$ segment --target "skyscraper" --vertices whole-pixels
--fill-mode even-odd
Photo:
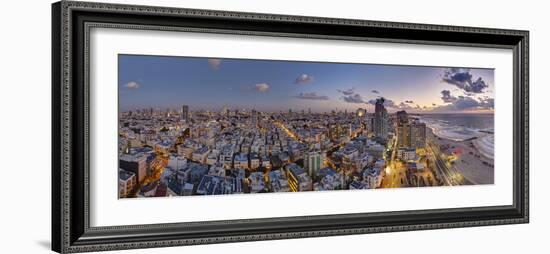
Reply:
[[[189,118],[189,106],[187,105],[183,105],[182,108],[182,114],[181,116],[183,120],[188,120]]]
[[[414,122],[409,125],[411,126],[410,133],[410,146],[414,148],[424,148],[426,144],[426,124],[424,123],[418,122]]]
[[[411,123],[398,123],[396,130],[397,134],[397,147],[414,148],[424,148],[426,144],[426,127],[425,123],[417,122],[416,121]]]
[[[408,124],[404,124],[398,123],[396,127],[397,147],[410,147],[410,125]]]
[[[400,147],[410,147],[410,126],[408,123],[408,115],[406,111],[403,110],[401,111],[396,112],[396,117],[397,119],[396,124],[396,128],[397,146]]]
[[[189,120],[189,107],[188,105],[184,105],[182,106],[181,107],[181,119],[184,120]]]
[[[385,99],[381,97],[377,99],[375,104],[374,123],[373,130],[374,128],[374,133],[375,137],[380,138],[385,140],[387,138],[388,130],[388,114],[383,104],[384,104]]]

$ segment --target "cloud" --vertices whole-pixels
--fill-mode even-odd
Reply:
[[[299,99],[316,100],[329,100],[329,97],[327,96],[322,95],[318,95],[314,92],[309,93],[305,92],[307,93],[300,93],[297,95],[292,97],[294,97]]]
[[[457,100],[458,99],[450,94],[452,93],[448,90],[442,90],[441,92],[442,96],[441,99],[446,103],[451,103]]]
[[[427,108],[428,107],[421,107],[420,105],[416,104],[411,100],[401,101],[403,102],[397,103],[391,99],[385,98],[384,99],[384,106],[389,109],[400,110],[423,110]],[[376,99],[372,99],[367,102],[369,104],[375,105],[376,103]]]
[[[494,109],[494,99],[487,96],[481,97],[477,99],[473,97],[469,96],[453,96],[449,90],[441,90],[442,97],[441,98],[446,105],[437,106],[434,102],[431,106],[435,106],[434,110],[441,111],[456,111],[478,109]]]
[[[256,92],[257,91],[263,93],[268,91],[269,89],[269,85],[266,83],[259,83],[255,85]]]
[[[490,98],[486,97],[486,98],[480,100],[480,103],[483,108],[494,109],[494,98]]]
[[[216,70],[220,69],[222,61],[221,59],[208,59],[208,63],[212,69]]]
[[[373,90],[370,92],[377,94],[379,94],[379,91],[377,90]]]
[[[399,109],[412,109],[415,108],[410,105],[403,102],[402,102],[398,105],[397,105]]]
[[[313,81],[313,76],[306,74],[301,74],[301,75],[297,77],[294,83],[297,84],[303,84]]]
[[[132,89],[136,89],[140,87],[141,85],[138,83],[134,81],[133,81],[126,83],[124,86],[127,88]]]
[[[410,110],[414,112],[423,111],[435,111],[437,112],[456,111],[474,109],[485,109],[494,108],[494,100],[486,96],[477,100],[467,96],[459,96],[454,98],[454,102],[443,105],[438,105],[435,103],[431,103],[431,106],[426,105],[422,106],[418,104],[415,104],[412,100],[408,100],[397,103],[390,99],[384,97],[384,108],[392,110]],[[368,104],[376,105],[376,99],[373,99],[366,102]],[[443,96],[447,95],[451,98],[451,94],[446,92],[442,92]]]
[[[475,108],[479,106],[480,105],[478,101],[471,97],[463,96],[458,96],[456,101],[452,104],[456,109],[461,110]]]
[[[483,90],[488,87],[484,80],[480,77],[474,80],[472,74],[470,73],[470,69],[464,68],[452,68],[445,70],[442,79],[442,81],[452,85],[454,85],[461,89],[468,94],[483,93]]]
[[[342,99],[343,100],[349,103],[363,103],[365,102],[361,96],[360,94],[352,94],[354,95],[343,96]]]
[[[454,111],[475,110],[487,110],[494,109],[494,99],[488,97],[476,99],[472,97],[468,96],[458,96],[454,98],[449,104],[443,105],[433,108],[434,111]]]
[[[393,100],[381,97],[379,97],[384,99],[384,103],[382,104],[386,107],[393,108],[399,108],[399,104],[398,106]],[[375,105],[377,100],[378,99],[372,99],[368,101],[367,104],[370,104]],[[405,105],[403,102],[399,103]]]
[[[394,102],[395,101],[389,99],[385,99],[384,104],[386,107],[395,108],[399,106]]]
[[[337,89],[337,91],[345,95],[350,95],[354,94],[354,88],[349,88],[351,89],[341,90]]]
[[[350,103],[366,103],[366,102],[359,93],[355,93],[354,88],[349,88],[351,89],[342,90],[338,90],[340,89],[336,90],[344,95],[340,98],[344,101]]]

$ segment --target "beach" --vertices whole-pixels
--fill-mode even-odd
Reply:
[[[488,145],[489,141],[488,138],[482,137],[478,137],[461,141],[448,139],[436,136],[431,128],[427,128],[427,138],[442,146],[448,146],[453,150],[461,152],[454,164],[454,168],[464,176],[468,180],[474,184],[494,184],[494,161],[492,157],[492,151],[487,151],[492,147]]]

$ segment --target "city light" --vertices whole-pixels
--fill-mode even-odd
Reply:
[[[284,66],[292,65],[297,68],[307,66],[330,72],[330,68],[317,67],[323,63],[305,63],[268,61],[222,60],[212,70],[206,58],[181,58],[193,73],[182,67],[174,77],[158,68],[151,68],[166,75],[158,76],[158,83],[150,81],[120,93],[118,149],[119,197],[122,198],[316,191],[445,186],[494,183],[492,115],[450,114],[427,111],[423,105],[432,105],[430,109],[456,110],[458,106],[474,105],[474,101],[454,105],[470,95],[449,90],[424,92],[424,85],[413,92],[402,94],[403,88],[388,85],[374,89],[342,87],[336,76],[326,80],[306,74],[285,81],[278,73],[297,71]],[[263,64],[269,67],[245,80],[233,72],[240,63],[246,65],[246,70]],[[159,75],[145,68],[121,74],[123,80],[134,78],[131,74],[146,72],[151,76]],[[491,106],[491,96],[476,96],[477,107]],[[331,64],[326,66],[340,70],[336,75],[353,71],[349,65]],[[376,66],[371,68],[389,68],[400,74],[403,67]],[[415,67],[418,71],[407,71],[407,75],[414,75],[428,67]],[[274,74],[278,78],[269,80],[263,77]],[[123,72],[132,69],[133,65],[120,68]],[[443,75],[454,70],[441,69]],[[436,100],[444,100],[444,105],[437,105]],[[450,83],[456,89],[458,80]],[[377,86],[382,84],[366,82],[370,85]],[[430,68],[429,76],[436,76]],[[272,66],[286,69],[280,71]],[[387,82],[382,77],[378,82]],[[395,75],[396,79],[406,75]]]

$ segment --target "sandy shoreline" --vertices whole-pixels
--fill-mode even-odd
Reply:
[[[452,147],[458,148],[463,151],[459,158],[455,161],[454,166],[456,170],[462,173],[465,178],[476,184],[494,184],[494,160],[486,156],[476,148],[475,144],[476,140],[460,141],[455,141],[438,137],[433,132],[430,128],[427,128],[427,138],[435,141],[440,145],[448,145]]]

